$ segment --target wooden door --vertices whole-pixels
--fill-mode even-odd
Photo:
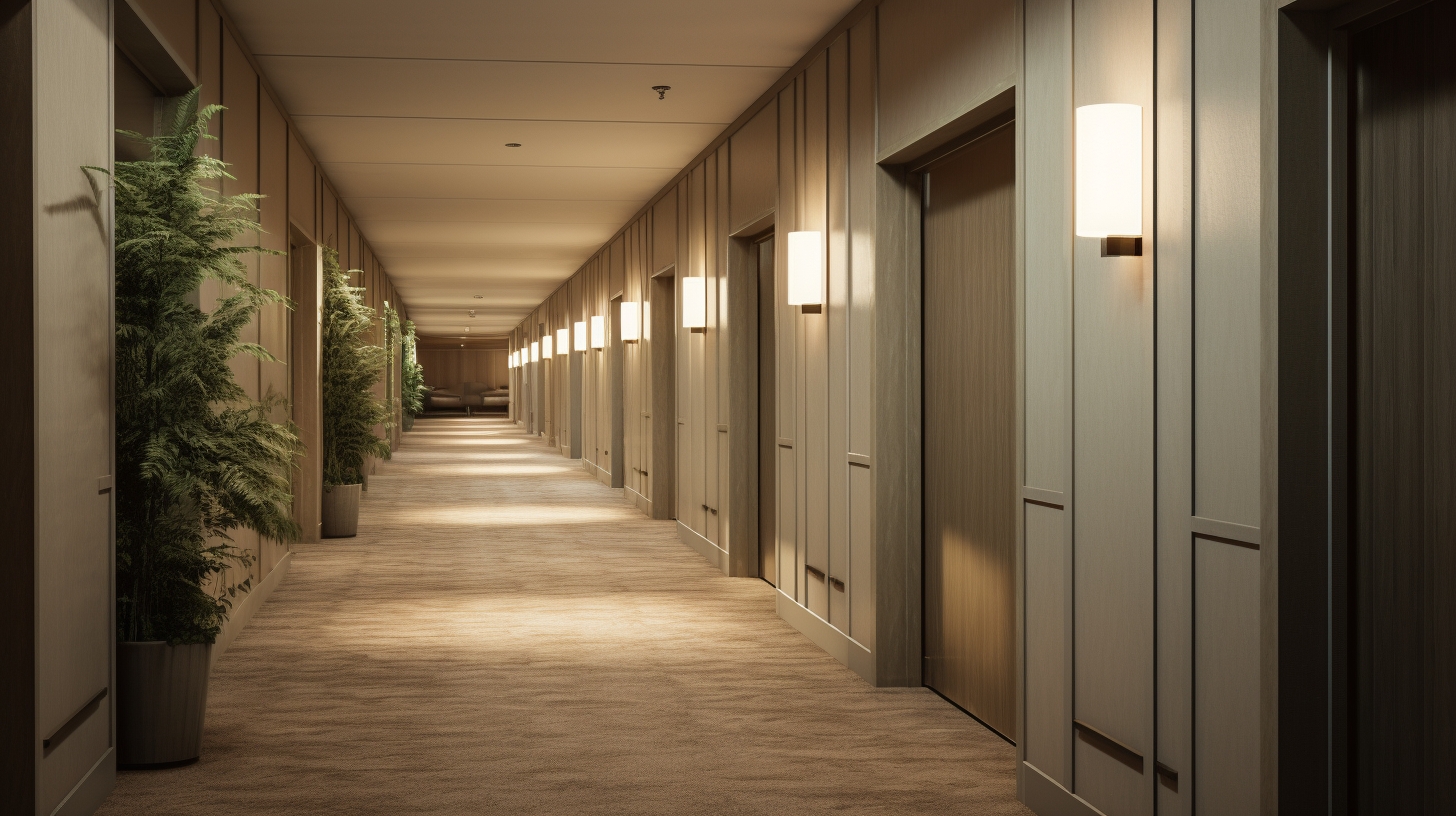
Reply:
[[[1016,737],[1015,646],[1015,542],[1017,499],[1015,419],[1014,128],[1009,125],[961,149],[929,169],[924,178],[923,247],[923,319],[924,683],[1013,741]]]
[[[758,401],[759,423],[758,466],[758,528],[760,577],[777,587],[778,581],[776,572],[777,428],[775,315],[776,297],[774,255],[774,239],[771,235],[755,245],[758,268]]]
[[[1456,23],[1456,4],[1436,1],[1357,34],[1352,40],[1354,111],[1350,359],[1352,364],[1351,527],[1353,730],[1353,813],[1431,814],[1451,812],[1447,777],[1456,759],[1456,539],[1456,227],[1456,56],[1447,40]]]

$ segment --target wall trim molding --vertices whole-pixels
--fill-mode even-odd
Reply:
[[[870,650],[795,601],[780,590],[776,590],[776,612],[784,620],[819,647],[860,676],[871,685],[877,686],[875,659]]]
[[[678,537],[685,545],[699,553],[715,567],[726,575],[728,574],[728,553],[710,541],[679,521],[675,521]]]
[[[93,766],[52,812],[52,816],[90,816],[100,808],[114,788],[117,773],[114,747],[108,747]]]
[[[212,665],[215,666],[219,657],[227,651],[231,644],[250,622],[253,615],[267,600],[289,571],[295,550],[284,555],[268,574],[236,605],[218,637],[211,654]]]
[[[1039,816],[1106,816],[1101,811],[1069,791],[1028,762],[1022,761],[1020,765],[1019,795],[1022,802]]]

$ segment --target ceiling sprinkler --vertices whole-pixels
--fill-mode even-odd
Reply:
[[[652,86],[651,90],[656,91],[659,95],[659,100],[665,99],[665,93],[672,88],[666,85],[660,85],[656,86]]]

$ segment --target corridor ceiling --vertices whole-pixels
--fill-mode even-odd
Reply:
[[[422,334],[504,334],[541,302],[632,215],[856,4],[853,0],[520,0],[223,0],[291,116],[399,288]],[[663,101],[651,88],[671,85]]]

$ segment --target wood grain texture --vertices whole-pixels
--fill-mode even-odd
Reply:
[[[110,695],[61,742],[42,752],[39,742],[57,730],[101,690],[112,686],[114,632],[112,491],[100,492],[98,481],[114,473],[112,207],[104,178],[90,179],[83,166],[111,167],[113,143],[111,112],[113,45],[110,40],[110,3],[105,0],[31,3],[31,12],[11,19],[30,21],[28,44],[9,40],[32,65],[4,78],[31,78],[19,126],[32,142],[28,149],[14,144],[29,180],[16,185],[27,197],[13,201],[17,225],[31,229],[30,256],[7,255],[6,283],[12,302],[9,315],[25,333],[6,351],[15,361],[17,400],[38,405],[27,426],[4,430],[13,436],[16,498],[32,500],[6,519],[31,536],[6,536],[7,549],[26,549],[4,568],[26,585],[16,589],[30,603],[19,619],[34,627],[18,641],[35,649],[17,656],[16,663],[33,673],[33,696],[23,701],[22,725],[6,726],[7,736],[31,756],[20,764],[35,769],[25,786],[34,791],[34,814],[49,814],[107,758],[112,742],[114,696]],[[12,238],[12,253],[26,242]],[[6,759],[15,758],[16,749],[6,747]],[[59,395],[66,399],[46,400],[41,395]]]
[[[756,264],[756,294],[757,340],[756,344],[757,416],[757,471],[759,576],[775,586],[779,586],[777,545],[777,503],[779,488],[777,482],[777,416],[776,325],[777,297],[775,251],[776,241],[771,237],[753,246]]]
[[[962,116],[1001,90],[1003,85],[1017,75],[1016,54],[1015,3],[1010,0],[964,0],[952,4],[932,0],[885,0],[878,9],[880,28],[880,157],[888,156]]]
[[[1195,608],[1193,614],[1195,725],[1193,734],[1192,811],[1198,813],[1254,813],[1258,812],[1260,756],[1258,749],[1260,669],[1259,660],[1260,558],[1257,550],[1202,538],[1193,538],[1193,573]],[[1182,768],[1169,765],[1179,771],[1178,793],[1184,793]]]
[[[1014,741],[1016,734],[1015,598],[1016,515],[1019,505],[1015,436],[1015,130],[1010,126],[969,146],[928,172],[924,225],[924,390],[925,682]]]
[[[1154,743],[1155,679],[1154,648],[1155,593],[1154,296],[1156,246],[1145,238],[1145,256],[1104,260],[1097,239],[1076,238],[1074,253],[1074,512],[1075,716],[1148,756]],[[1133,103],[1143,107],[1143,224],[1152,224],[1153,140],[1154,9],[1151,0],[1077,0],[1073,36],[1074,104]],[[1105,812],[1142,816],[1153,812],[1154,774],[1137,773],[1080,739],[1074,741],[1075,792]]]
[[[1260,8],[1254,3],[1204,3],[1195,5],[1194,31],[1199,45],[1192,70],[1195,81],[1192,137],[1194,146],[1193,182],[1196,192],[1193,229],[1196,270],[1193,281],[1194,339],[1192,366],[1197,409],[1194,415],[1194,515],[1257,527],[1259,523],[1258,494],[1259,245],[1251,239],[1259,225],[1260,164],[1256,158],[1260,135]]]
[[[778,127],[776,105],[769,105],[759,112],[731,137],[731,231],[735,232],[756,221],[776,206]]]
[[[1456,759],[1451,735],[1456,732],[1456,605],[1450,589],[1456,575],[1456,403],[1456,284],[1450,279],[1456,251],[1449,215],[1456,202],[1452,149],[1456,142],[1456,59],[1442,34],[1456,24],[1456,5],[1430,3],[1352,37],[1353,159],[1351,376],[1353,436],[1351,447],[1353,627],[1354,779],[1351,810],[1435,814],[1450,810],[1448,770]]]
[[[826,339],[824,354],[828,400],[826,416],[827,524],[829,551],[828,568],[831,582],[829,623],[848,633],[850,597],[857,591],[857,580],[850,574],[849,471],[846,457],[849,452],[848,408],[851,398],[848,388],[849,247],[849,36],[847,32],[829,46],[826,96],[827,142],[825,193],[827,199],[826,218],[827,304],[824,316]]]
[[[1195,37],[1192,0],[1179,0],[1158,5],[1157,146],[1158,181],[1156,235],[1158,272],[1157,471],[1158,475],[1157,542],[1157,740],[1154,760],[1179,773],[1176,786],[1160,780],[1155,789],[1157,813],[1191,815],[1201,776],[1194,768],[1194,540],[1189,531],[1189,518],[1193,515],[1194,325],[1194,163],[1193,113],[1185,101],[1193,97],[1193,57]],[[1225,756],[1199,754],[1200,761],[1220,770]],[[1257,401],[1257,362],[1251,387]],[[1257,783],[1249,779],[1241,784],[1256,791]],[[1256,744],[1242,748],[1258,756]],[[1257,701],[1247,713],[1257,715]]]

